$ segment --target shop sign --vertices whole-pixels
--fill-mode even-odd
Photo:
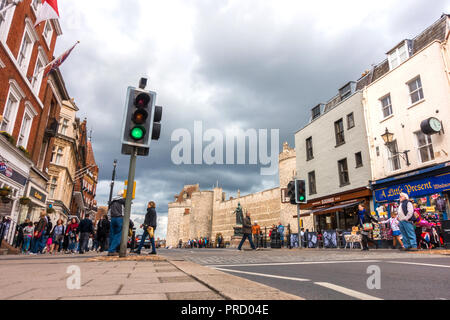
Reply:
[[[30,190],[30,197],[31,197],[43,203],[47,202],[46,201],[46,195],[42,193],[35,189],[36,188],[31,187]]]
[[[448,173],[443,175],[432,177],[426,179],[418,180],[403,184],[393,186],[377,190],[375,190],[375,195],[376,201],[380,202],[389,201],[394,201],[399,199],[400,193],[405,193],[412,197],[416,198],[425,196],[430,194],[437,193],[441,192],[445,190],[450,189],[450,173]]]
[[[9,178],[11,178],[13,174],[13,170],[10,168],[6,168],[5,172],[3,173]]]
[[[6,163],[0,162],[0,172],[5,172],[8,167],[7,167]]]

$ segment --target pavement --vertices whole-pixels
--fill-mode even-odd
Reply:
[[[450,261],[448,250],[410,253],[393,250],[372,250],[364,253],[359,250],[295,249],[264,249],[260,251],[241,251],[226,249],[163,249],[158,251],[158,255],[130,255],[124,259],[91,253],[83,255],[9,255],[0,257],[0,300],[290,300],[317,299],[342,300],[367,299],[371,300],[386,299],[450,299]],[[382,290],[375,291],[367,288],[368,268],[375,265],[382,270]]]
[[[95,254],[85,255],[47,255],[29,256],[25,255],[9,256],[0,257],[0,300],[241,300],[245,299],[258,300],[270,298],[276,300],[301,300],[300,297],[282,292],[277,289],[187,261],[180,259],[168,259],[163,256],[130,256],[124,259]]]

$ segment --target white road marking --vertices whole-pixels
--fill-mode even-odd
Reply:
[[[446,268],[450,268],[450,265],[441,265],[433,264],[419,263],[411,262],[393,261],[386,261],[386,262],[394,264],[406,264],[413,265],[426,266],[437,267]]]
[[[373,296],[368,295],[364,293],[353,290],[340,286],[325,282],[315,282],[314,284],[336,291],[355,298],[362,300],[383,300],[383,299]]]
[[[379,260],[354,260],[350,261],[328,261],[306,262],[296,262],[274,263],[264,263],[246,264],[242,264],[220,265],[206,265],[206,266],[214,268],[221,267],[243,267],[264,266],[273,266],[294,265],[304,265],[325,264],[332,264],[353,263],[373,263],[382,262]]]
[[[300,278],[288,277],[273,275],[257,273],[241,271],[228,269],[218,268],[214,268],[217,270],[227,272],[237,273],[251,275],[259,276],[264,277],[281,279],[288,280],[304,282],[310,281],[312,280]]]

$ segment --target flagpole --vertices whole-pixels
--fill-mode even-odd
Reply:
[[[50,62],[45,66],[40,68],[36,74],[32,77],[35,78],[43,71],[45,71],[46,68],[50,66],[64,55],[67,51],[76,47],[80,42],[81,41],[77,41],[72,47],[61,54],[61,55]]]
[[[21,2],[24,0],[17,0],[19,1],[14,1],[10,4],[1,10],[0,11],[0,15],[2,15],[8,10],[15,6],[16,6]]]

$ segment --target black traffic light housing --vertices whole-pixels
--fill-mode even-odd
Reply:
[[[290,199],[290,203],[293,204],[297,204],[296,202],[295,187],[295,183],[294,181],[290,181],[287,187],[287,195]]]
[[[128,87],[123,124],[122,135],[122,154],[131,155],[135,146],[137,149],[137,155],[143,156],[147,156],[149,152],[151,140],[158,140],[160,135],[161,129],[160,123],[162,116],[162,107],[155,106],[156,98],[156,93],[151,91],[147,91],[141,88]]]
[[[307,203],[306,188],[306,181],[304,180],[295,180],[295,200],[297,204],[305,204]]]

